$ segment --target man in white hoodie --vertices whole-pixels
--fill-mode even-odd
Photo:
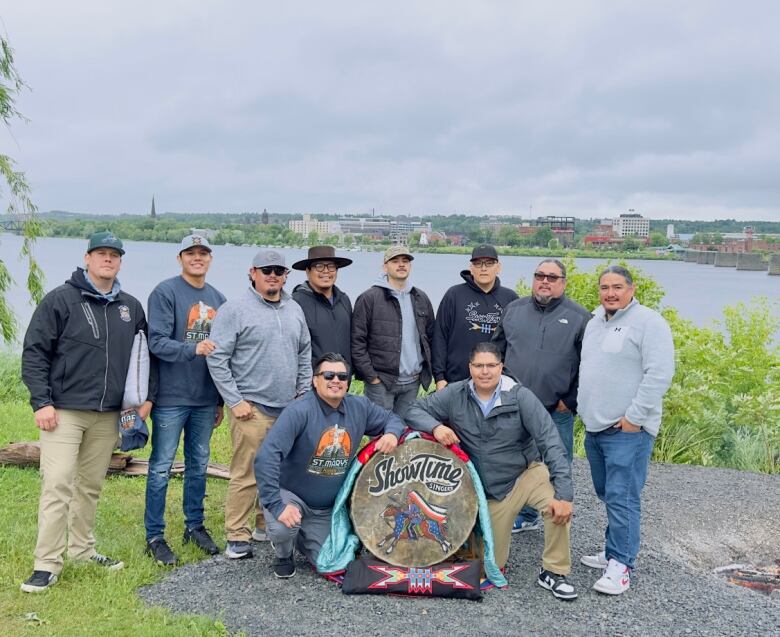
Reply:
[[[605,503],[608,520],[605,550],[595,555],[583,556],[582,563],[593,568],[604,569],[603,575],[593,586],[594,590],[605,594],[618,595],[628,590],[640,542],[640,502],[654,443],[660,428],[663,398],[671,383],[674,372],[674,347],[670,327],[659,313],[640,304],[634,297],[636,287],[629,271],[621,266],[609,266],[601,274],[599,280],[600,307],[595,310],[594,317],[587,325],[583,338],[578,399],[579,412],[586,428],[585,448],[596,494]]]

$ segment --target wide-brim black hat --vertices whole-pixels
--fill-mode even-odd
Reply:
[[[295,262],[291,267],[296,270],[306,270],[314,261],[330,261],[334,262],[337,268],[345,267],[353,263],[351,259],[336,256],[334,246],[324,246],[314,246],[309,248],[308,253],[308,258]]]

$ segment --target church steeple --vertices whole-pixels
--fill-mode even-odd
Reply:
[[[155,202],[154,195],[152,198],[151,208],[151,212],[150,214],[151,218],[156,218]]]

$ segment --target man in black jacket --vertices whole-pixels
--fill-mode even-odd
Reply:
[[[465,283],[450,287],[442,299],[437,312],[432,347],[432,368],[437,391],[452,382],[469,378],[468,356],[477,343],[490,340],[501,320],[504,308],[519,297],[514,291],[501,285],[498,275],[501,269],[496,249],[491,245],[481,245],[473,248],[469,269],[459,272]]]
[[[85,268],[78,268],[67,282],[48,293],[36,308],[25,336],[22,359],[22,377],[31,394],[30,401],[40,435],[42,485],[39,505],[38,532],[33,575],[20,586],[24,592],[41,592],[55,583],[62,568],[67,536],[67,556],[74,561],[89,561],[113,570],[123,568],[123,563],[96,552],[93,531],[98,498],[113,450],[118,443],[118,422],[133,341],[136,333],[148,329],[143,308],[135,298],[122,291],[116,278],[124,251],[122,241],[107,231],[91,235],[84,260]],[[148,416],[152,403],[148,401],[137,410],[143,419]],[[150,386],[150,397],[156,389]]]
[[[402,416],[405,410],[416,398],[420,385],[427,389],[431,383],[431,342],[434,324],[433,308],[426,294],[408,283],[413,257],[405,245],[393,245],[384,254],[383,277],[356,300],[353,316],[351,348],[356,377],[365,382],[365,395],[377,404]]]
[[[351,332],[352,306],[349,297],[335,285],[339,269],[348,266],[353,262],[349,259],[335,256],[335,248],[331,246],[312,246],[308,252],[308,257],[293,264],[292,269],[306,271],[307,281],[296,286],[291,295],[303,310],[311,337],[312,361],[317,361],[323,354],[331,352],[339,353],[351,368]]]
[[[497,565],[503,569],[509,556],[513,521],[522,507],[528,503],[543,511],[551,523],[545,525],[544,550],[537,583],[561,599],[570,600],[578,597],[575,588],[565,577],[571,572],[570,537],[573,491],[570,466],[566,461],[565,452],[551,418],[537,398],[526,388],[502,374],[501,354],[494,343],[484,342],[475,345],[470,357],[470,379],[452,383],[443,389],[417,401],[407,410],[404,419],[410,427],[432,434],[442,445],[458,443],[469,456],[479,475],[488,500]]]
[[[532,391],[550,413],[558,429],[570,463],[573,456],[573,430],[577,393],[580,355],[585,328],[592,315],[588,310],[565,296],[566,282],[566,270],[564,264],[555,259],[544,259],[536,268],[533,275],[532,294],[517,300],[507,306],[502,322],[492,338],[503,354],[506,372]],[[535,512],[526,509],[517,520],[514,532],[538,529],[542,522]]]

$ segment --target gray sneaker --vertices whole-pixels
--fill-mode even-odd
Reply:
[[[250,543],[245,541],[228,541],[225,553],[228,558],[233,559],[238,559],[253,558],[253,551]]]
[[[96,564],[109,570],[121,570],[124,566],[123,562],[106,556],[99,553],[96,553],[89,558],[91,562]]]

